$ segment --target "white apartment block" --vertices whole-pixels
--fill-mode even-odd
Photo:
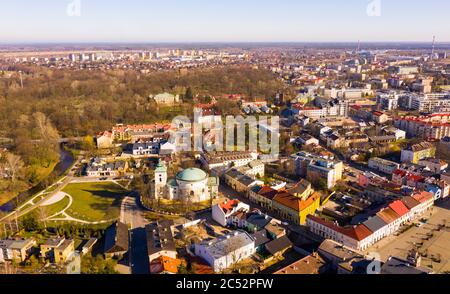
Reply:
[[[368,163],[369,167],[376,170],[387,174],[391,174],[400,167],[400,164],[391,161],[375,157],[377,158],[371,158]]]
[[[426,113],[450,112],[450,93],[431,93],[429,94],[419,95],[415,95],[411,96],[411,108],[418,111]]]

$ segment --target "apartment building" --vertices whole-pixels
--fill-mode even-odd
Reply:
[[[195,255],[196,255],[204,259],[213,269],[215,273],[219,273],[226,269],[231,267],[234,264],[252,255],[256,252],[255,241],[246,231],[236,231],[224,236],[210,241],[206,241],[195,245]]]
[[[297,175],[308,178],[306,179],[313,183],[319,179],[322,179],[326,181],[327,188],[331,189],[331,188],[335,186],[338,181],[342,179],[343,169],[343,162],[334,160],[321,156],[315,155],[305,152],[300,152],[291,156],[292,161],[293,159],[295,171]]]
[[[381,158],[375,157],[376,158],[371,158],[368,163],[369,168],[388,174],[391,174],[400,167],[400,164],[387,160]]]
[[[440,140],[450,135],[450,114],[433,114],[428,116],[408,116],[397,118],[394,123],[396,127],[406,132],[408,136],[421,138],[424,139],[433,139]]]
[[[420,112],[425,113],[431,113],[450,112],[450,93],[432,93],[421,95],[411,95],[411,108]]]
[[[422,159],[435,157],[436,153],[436,148],[432,143],[426,142],[422,142],[422,143],[411,145],[401,150],[401,162],[404,163],[412,163],[416,164]]]

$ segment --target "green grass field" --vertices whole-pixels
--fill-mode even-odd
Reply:
[[[92,222],[110,220],[118,218],[120,215],[120,207],[123,197],[129,193],[119,186],[113,183],[107,182],[99,183],[83,183],[69,184],[63,191],[73,197],[73,203],[71,206],[66,212],[71,217],[78,219]]]
[[[65,196],[63,199],[58,202],[48,206],[42,206],[41,209],[44,209],[45,213],[47,216],[48,217],[52,216],[60,212],[68,206],[69,202],[70,202],[69,197]]]

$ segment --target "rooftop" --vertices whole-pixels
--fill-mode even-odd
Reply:
[[[321,257],[317,254],[312,254],[296,262],[295,262],[288,266],[274,273],[275,274],[309,275],[312,274],[320,274],[327,265],[326,261]]]
[[[190,168],[182,171],[177,174],[176,178],[181,181],[188,182],[197,182],[205,180],[208,176],[203,170],[196,168]]]

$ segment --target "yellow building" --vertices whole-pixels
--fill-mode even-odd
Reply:
[[[55,263],[65,263],[70,256],[75,250],[75,244],[74,240],[70,240],[63,238],[49,238],[46,243],[40,246],[41,252],[41,256]]]
[[[75,244],[74,240],[65,240],[61,245],[56,248],[55,247],[54,255],[55,259],[55,263],[59,264],[60,263],[65,263],[68,259],[74,252],[75,250],[74,246]]]
[[[294,222],[295,224],[302,225],[306,223],[306,217],[309,215],[314,215],[317,210],[320,206],[320,194],[316,193],[304,200],[284,191],[277,194],[273,199],[273,210],[278,213],[281,218]]]
[[[436,153],[436,147],[431,143],[427,142],[424,142],[410,146],[406,148],[401,151],[401,162],[408,163],[412,163],[416,164],[421,160],[427,158],[431,158],[435,157]]]
[[[55,248],[56,248],[62,244],[65,240],[65,238],[61,238],[57,237],[58,238],[51,238],[47,240],[44,244],[40,245],[40,251],[41,257],[53,261],[55,258],[54,254]]]

